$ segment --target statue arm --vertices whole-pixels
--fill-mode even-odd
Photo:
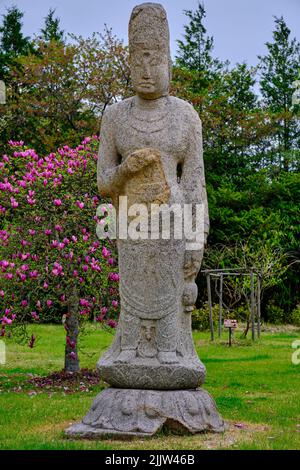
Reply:
[[[97,167],[97,182],[100,195],[105,196],[111,196],[118,193],[124,181],[124,167],[119,161],[119,156],[116,148],[114,134],[114,128],[115,126],[111,107],[109,107],[104,114],[101,122],[100,139],[100,144]]]
[[[184,195],[184,200],[186,204],[190,203],[197,204],[202,203],[204,212],[204,227],[201,228],[204,230],[204,242],[205,244],[209,231],[209,218],[204,166],[203,158],[202,137],[202,126],[201,121],[197,113],[192,109],[192,117],[190,126],[189,145],[187,153],[183,164],[182,181],[181,179]],[[186,277],[195,277],[200,269],[204,248],[192,251],[186,251],[185,274]],[[193,209],[193,230],[195,227],[195,213]]]

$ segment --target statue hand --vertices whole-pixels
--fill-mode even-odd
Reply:
[[[140,171],[147,166],[151,164],[158,163],[160,160],[160,154],[157,150],[149,148],[138,150],[134,152],[128,156],[124,163],[124,167],[127,174],[132,174],[136,173]]]

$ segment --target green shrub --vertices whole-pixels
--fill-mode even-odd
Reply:
[[[290,319],[290,323],[297,326],[300,326],[300,304],[298,304],[296,308],[291,312]]]
[[[192,312],[192,329],[204,331],[210,329],[209,318],[209,311],[208,302],[205,302],[202,308],[196,309]],[[235,310],[229,311],[223,310],[222,319],[224,323],[224,318],[229,319],[235,319],[241,322],[245,322],[249,316],[249,308],[245,305],[241,305]],[[212,307],[213,321],[214,327],[217,327],[218,323],[219,315],[219,304],[214,304]]]
[[[192,313],[192,328],[196,330],[202,330],[200,331],[208,330],[210,326],[209,319],[209,307],[207,302],[205,302],[203,307],[199,309],[195,309]],[[219,308],[218,304],[214,304],[212,308],[214,326],[217,324],[219,312]]]
[[[276,305],[271,301],[266,307],[266,312],[267,320],[268,322],[276,325],[284,323],[286,323],[286,317],[285,312],[282,308],[277,305]]]

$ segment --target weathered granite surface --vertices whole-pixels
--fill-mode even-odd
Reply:
[[[133,10],[129,27],[129,41],[133,84],[137,94],[133,97],[111,106],[106,110],[101,127],[101,143],[98,164],[98,185],[100,194],[112,197],[117,208],[119,196],[127,196],[128,208],[137,203],[144,203],[148,209],[151,204],[164,204],[168,209],[174,204],[203,203],[205,207],[205,217],[204,232],[208,232],[207,202],[202,151],[201,123],[199,117],[190,104],[179,99],[168,95],[170,76],[169,30],[165,10],[158,4],[142,4]],[[200,268],[203,250],[187,251],[185,239],[174,238],[174,219],[171,224],[171,235],[169,239],[162,239],[161,230],[159,239],[153,239],[147,226],[140,226],[141,240],[118,239],[121,310],[118,334],[112,347],[101,359],[98,364],[100,372],[107,382],[117,387],[144,388],[159,389],[172,389],[196,387],[203,382],[205,368],[195,353],[191,333],[191,312],[197,296],[195,278]],[[174,364],[173,374],[169,374],[168,364]],[[181,374],[180,387],[177,379]],[[128,225],[133,219],[128,216]]]
[[[160,203],[167,212],[175,203],[181,207],[188,204],[204,206],[202,232],[205,241],[209,227],[202,148],[202,132],[200,118],[189,103],[169,95],[171,67],[168,24],[165,11],[160,4],[146,3],[133,8],[129,26],[129,41],[132,81],[137,95],[108,107],[102,119],[97,177],[100,195],[111,197],[117,210],[121,207],[120,196],[126,196],[128,207],[128,230],[136,217],[135,204],[144,204],[146,212],[140,213],[138,238],[118,236],[121,312],[117,331],[113,344],[98,362],[98,368],[103,379],[112,387],[99,394],[90,411],[81,424],[74,425],[66,431],[68,436],[95,437],[107,434],[130,435],[152,435],[163,426],[183,428],[190,432],[210,431],[224,431],[224,423],[208,393],[198,388],[205,380],[205,368],[195,351],[191,328],[191,313],[197,297],[196,277],[202,262],[204,243],[196,249],[190,250],[186,235],[181,238],[175,237],[176,215],[172,218],[170,236],[166,237],[162,222],[151,232],[147,220],[147,210]],[[195,213],[190,216],[195,227]]]
[[[66,435],[70,437],[77,437],[95,439],[106,436],[141,437],[150,437],[163,427],[176,432],[187,432],[193,434],[201,432],[223,432],[226,428],[224,421],[220,418],[213,400],[205,390],[201,389],[196,390],[168,391],[127,390],[108,388],[97,396],[90,410],[81,423],[72,426],[66,430]]]

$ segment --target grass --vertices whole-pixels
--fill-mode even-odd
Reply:
[[[208,434],[200,434],[193,436],[175,436],[161,432],[155,438],[129,441],[113,440],[92,441],[84,440],[78,441],[66,439],[62,431],[71,424],[82,419],[88,410],[94,398],[104,385],[92,385],[86,389],[69,394],[66,390],[38,390],[28,381],[32,375],[45,375],[63,368],[64,344],[64,329],[59,326],[33,325],[33,329],[38,338],[35,348],[31,349],[6,340],[7,360],[5,365],[0,365],[0,449],[162,449],[274,449],[300,449],[300,365],[294,365],[291,361],[292,350],[291,345],[294,340],[300,338],[300,331],[263,333],[261,340],[256,342],[237,340],[231,349],[226,345],[226,337],[212,344],[207,333],[194,332],[194,338],[197,350],[207,369],[207,377],[205,387],[213,396],[222,415],[229,423],[229,430],[222,435]],[[81,339],[81,367],[94,368],[99,356],[108,346],[112,340],[112,335],[92,325],[88,327],[88,334]]]

